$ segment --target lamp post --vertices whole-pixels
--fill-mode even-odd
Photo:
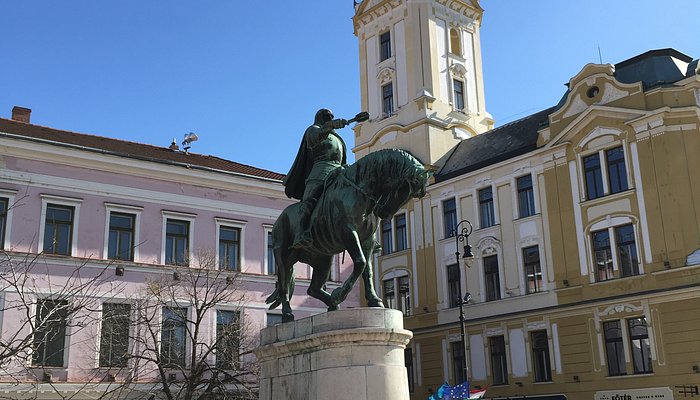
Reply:
[[[468,376],[467,353],[467,348],[465,330],[465,318],[463,306],[471,300],[471,295],[468,291],[463,298],[461,288],[462,284],[462,268],[459,266],[460,262],[460,254],[462,258],[467,266],[466,261],[474,257],[469,244],[468,239],[472,232],[473,228],[472,224],[467,220],[462,220],[457,225],[454,233],[456,244],[456,249],[455,254],[460,276],[460,282],[458,286],[459,304],[459,317],[461,333],[461,342],[463,354],[463,370],[464,380],[467,380]],[[459,248],[460,242],[464,242],[463,250],[463,254],[460,253]],[[460,384],[462,382],[456,382],[456,384]]]

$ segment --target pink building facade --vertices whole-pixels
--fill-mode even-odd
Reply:
[[[159,147],[41,127],[29,123],[29,110],[16,108],[11,119],[0,119],[0,243],[2,249],[4,274],[8,265],[19,266],[32,260],[31,284],[4,285],[3,302],[10,305],[25,285],[32,307],[29,312],[7,306],[1,316],[2,338],[5,342],[24,330],[31,336],[32,319],[40,318],[41,310],[56,292],[78,284],[74,272],[79,269],[82,280],[101,274],[100,284],[85,294],[77,292],[73,295],[95,297],[95,306],[80,312],[94,314],[89,327],[61,332],[62,338],[37,339],[35,333],[29,353],[6,360],[3,390],[11,392],[21,384],[25,388],[51,381],[51,389],[72,392],[94,378],[114,380],[127,379],[101,370],[100,338],[104,337],[100,320],[104,303],[128,304],[156,278],[177,285],[179,276],[201,265],[203,254],[211,257],[208,268],[230,271],[237,276],[245,295],[233,304],[221,304],[217,309],[240,312],[242,322],[252,332],[279,321],[279,310],[268,310],[264,299],[274,291],[276,276],[270,248],[271,228],[280,212],[293,201],[285,197],[280,174],[213,157],[191,153],[172,147]],[[300,263],[296,269],[296,289],[292,304],[297,318],[326,311],[324,304],[305,295],[312,269]],[[349,262],[337,256],[327,289],[332,290],[346,273]],[[216,336],[217,317],[212,315],[204,328],[212,337]],[[357,287],[343,306],[359,306]],[[146,368],[138,380],[156,379]],[[130,351],[140,351],[137,345],[130,343]],[[38,350],[50,355],[37,355]]]

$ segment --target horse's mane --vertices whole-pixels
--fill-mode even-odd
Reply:
[[[399,149],[384,149],[369,153],[347,168],[343,172],[345,176],[355,182],[363,181],[368,182],[377,179],[384,180],[391,177],[396,178],[408,178],[407,174],[414,174],[417,166],[423,166],[416,158],[406,151]]]

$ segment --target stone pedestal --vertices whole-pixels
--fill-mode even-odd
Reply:
[[[261,346],[255,351],[261,366],[260,391],[259,400],[327,400],[372,400],[381,399],[408,400],[409,396],[406,369],[404,365],[404,348],[413,335],[410,331],[403,329],[403,317],[400,311],[389,309],[360,308],[329,312],[263,329],[261,333]]]

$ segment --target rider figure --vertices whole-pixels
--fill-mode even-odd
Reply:
[[[292,248],[301,248],[310,247],[312,243],[310,220],[311,214],[323,192],[326,178],[338,169],[346,165],[346,146],[343,140],[333,129],[339,129],[348,125],[348,121],[344,119],[335,119],[331,111],[327,109],[321,109],[316,113],[313,125],[306,129],[298,154],[289,172],[284,179],[285,191],[288,197],[301,200],[299,210],[301,228],[296,235]]]

